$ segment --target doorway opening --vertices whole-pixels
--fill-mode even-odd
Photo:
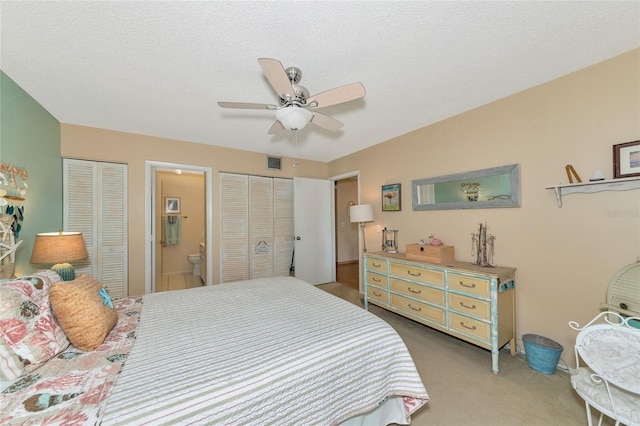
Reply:
[[[334,183],[334,231],[336,276],[335,280],[348,287],[361,291],[362,287],[360,275],[361,265],[359,231],[358,224],[350,222],[349,209],[351,205],[359,204],[359,172],[355,171],[331,178]]]
[[[212,168],[182,164],[146,161],[145,168],[145,293],[152,293],[162,289],[163,253],[168,246],[165,231],[166,225],[162,223],[171,221],[174,228],[177,223],[179,235],[182,228],[181,223],[195,219],[200,215],[204,216],[204,230],[193,244],[187,248],[189,254],[181,253],[179,257],[186,257],[182,261],[186,260],[188,255],[199,253],[203,249],[203,254],[200,259],[199,267],[204,285],[213,285],[212,262],[211,250],[206,251],[206,247],[212,247],[213,242],[212,231]],[[159,191],[157,179],[160,173],[177,174],[204,175],[204,189],[201,195],[204,201],[197,199],[198,205],[204,205],[204,212],[198,211],[190,220],[189,215],[183,213],[187,205],[182,200],[181,194],[167,193],[163,196]],[[174,209],[178,200],[179,210],[165,212],[165,197],[170,204],[169,209]],[[170,249],[178,249],[178,244]],[[174,238],[176,229],[172,230]],[[199,197],[192,194],[191,197]],[[180,250],[172,250],[176,253]]]

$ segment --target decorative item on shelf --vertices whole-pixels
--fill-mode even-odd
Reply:
[[[487,224],[480,223],[479,226],[478,233],[472,233],[472,247],[471,254],[476,256],[476,261],[474,264],[485,267],[492,267],[495,245],[494,246],[495,236],[491,235],[487,235]]]
[[[432,246],[440,246],[444,245],[442,241],[434,236],[432,233],[428,238],[429,244]]]
[[[571,164],[565,165],[565,169],[570,183],[574,183],[573,179],[574,178],[574,176],[577,181],[578,182],[582,182],[581,178],[580,177],[577,173],[574,168]]]
[[[390,230],[385,227],[382,231],[382,250],[388,253],[398,253],[397,244],[397,238],[398,230]]]
[[[604,175],[601,170],[597,169],[594,173],[594,175],[589,179],[591,183],[592,182],[602,181],[605,179],[604,176]]]
[[[75,272],[73,267],[69,262],[80,260],[87,259],[88,255],[81,232],[67,232],[59,231],[57,232],[36,234],[35,240],[30,263],[37,264],[54,264],[50,269],[59,274],[63,281],[70,281],[75,279]]]
[[[25,200],[28,187],[28,174],[26,169],[18,168],[13,165],[8,165],[0,161],[0,214],[3,213],[12,216],[13,220],[11,226],[15,238],[18,238],[24,218],[24,207],[19,203]]]
[[[0,214],[0,279],[7,279],[13,277],[15,270],[15,252],[22,242],[22,240],[16,242],[12,227],[14,221],[13,217],[7,214]]]
[[[350,223],[359,223],[361,228],[362,233],[363,249],[363,253],[367,253],[365,234],[365,222],[370,222],[374,220],[372,206],[368,204],[362,204],[358,205],[354,205],[350,207]]]
[[[388,185],[382,185],[382,211],[401,211],[401,184],[392,184]]]
[[[613,159],[614,179],[640,176],[640,140],[614,145],[613,146]]]
[[[479,200],[481,189],[480,182],[474,182],[472,183],[462,183],[461,186],[463,192],[467,201],[472,202],[476,202]]]

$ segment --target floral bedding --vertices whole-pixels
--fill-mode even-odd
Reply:
[[[0,394],[0,425],[21,425],[92,424],[99,423],[103,406],[126,360],[135,340],[138,323],[143,301],[143,297],[130,297],[113,302],[120,318],[116,325],[106,339],[95,351],[85,352],[71,346],[7,387]]]

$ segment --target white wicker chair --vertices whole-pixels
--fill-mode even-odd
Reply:
[[[629,320],[640,320],[636,317],[625,317],[613,312],[602,312],[582,328],[574,321],[569,322],[569,327],[579,331],[575,344],[576,368],[571,377],[572,386],[585,402],[588,421],[588,425],[592,426],[591,406],[600,412],[598,425],[602,424],[603,414],[615,420],[617,426],[621,423],[630,426],[640,426],[640,330],[631,326]],[[580,366],[581,359],[586,366]]]

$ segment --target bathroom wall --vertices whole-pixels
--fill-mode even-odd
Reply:
[[[162,274],[192,271],[193,266],[187,259],[188,254],[199,254],[199,243],[205,240],[205,183],[204,174],[182,172],[181,174],[159,171],[156,175],[156,184],[162,197],[157,204],[161,210],[156,217],[163,217],[164,197],[180,197],[181,239],[178,245],[165,245],[161,251]]]

